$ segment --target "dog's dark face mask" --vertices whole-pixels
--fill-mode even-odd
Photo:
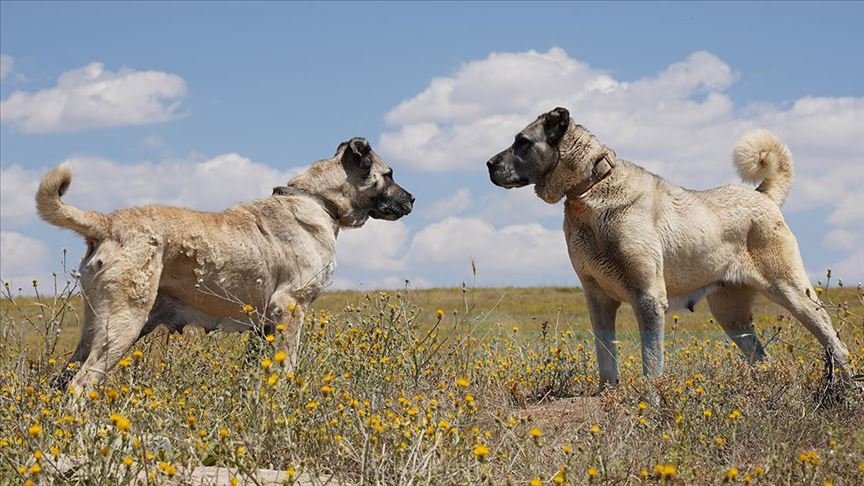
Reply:
[[[557,164],[559,155],[558,144],[569,127],[570,117],[568,110],[559,107],[542,115],[516,135],[514,142],[510,147],[492,157],[487,163],[490,179],[495,185],[506,188],[522,187],[531,184],[537,184]]]
[[[372,218],[392,221],[407,215],[412,211],[415,198],[407,191],[393,180],[393,170],[371,148],[367,140],[357,137],[347,142],[343,152],[342,161],[351,184],[355,186],[358,194],[354,201],[360,211],[364,211]]]

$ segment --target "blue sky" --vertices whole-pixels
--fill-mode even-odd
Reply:
[[[79,175],[69,192],[68,201],[103,210],[134,204],[161,202],[212,210],[261,195],[311,161],[331,155],[341,140],[365,135],[394,168],[397,179],[417,196],[417,211],[399,223],[380,223],[340,236],[336,285],[346,287],[389,286],[407,277],[419,285],[457,285],[470,278],[470,259],[477,260],[479,285],[577,284],[563,250],[560,207],[547,207],[528,190],[507,192],[490,186],[482,166],[486,159],[509,141],[519,126],[560,102],[622,156],[643,164],[671,181],[696,189],[736,181],[728,153],[742,130],[761,124],[777,131],[793,150],[800,173],[784,213],[797,235],[808,271],[816,277],[830,265],[847,280],[864,280],[864,218],[858,202],[864,182],[864,65],[860,61],[862,3],[388,3],[35,3],[0,3],[0,50],[4,54],[2,144],[3,192],[1,277],[19,282],[57,270],[59,247],[68,247],[75,262],[83,246],[74,235],[42,223],[25,207],[40,172],[68,159]],[[67,100],[119,75],[123,101],[117,114],[91,107],[74,117],[43,121],[53,98],[29,96],[42,92]],[[58,76],[93,64],[87,79],[69,94],[58,83]],[[594,94],[587,86],[598,79],[629,95]],[[422,94],[447,98],[445,104],[425,102]],[[164,93],[155,106],[144,102],[155,93]],[[162,79],[148,79],[146,72],[161,73]]]

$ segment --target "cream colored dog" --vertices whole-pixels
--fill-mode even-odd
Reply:
[[[513,145],[487,162],[491,180],[496,185],[508,188],[534,184],[537,195],[551,205],[566,197],[564,231],[571,262],[583,285],[594,333],[602,387],[619,381],[614,329],[617,310],[622,302],[630,303],[639,322],[644,374],[651,378],[662,375],[664,356],[664,315],[669,308],[683,306],[691,308],[705,295],[711,310],[723,329],[752,362],[766,357],[751,322],[751,306],[757,291],[785,308],[815,335],[842,371],[847,367],[848,351],[838,337],[825,310],[812,300],[816,296],[805,271],[795,239],[779,210],[793,182],[793,160],[786,146],[770,132],[761,130],[746,134],[734,148],[734,162],[743,181],[759,184],[755,191],[744,187],[726,186],[695,192],[674,185],[632,163],[617,158],[614,151],[597,140],[588,130],[572,121],[566,108],[558,108],[542,115],[517,135]]]
[[[186,324],[199,324],[208,329],[243,330],[250,329],[250,313],[269,333],[278,322],[286,326],[284,342],[293,367],[304,312],[330,280],[333,270],[336,238],[341,228],[362,226],[369,217],[392,221],[410,213],[415,198],[392,180],[392,171],[362,137],[341,144],[333,158],[316,162],[303,174],[291,180],[287,186],[274,188],[274,196],[235,206],[216,214],[180,208],[156,206],[122,209],[109,214],[83,210],[64,204],[60,199],[72,181],[69,168],[61,165],[43,177],[35,199],[38,211],[43,220],[77,232],[86,238],[87,251],[79,267],[80,281],[85,304],[81,339],[69,362],[82,363],[71,384],[78,393],[101,381],[139,338],[162,323],[179,332]],[[67,374],[59,379],[62,387],[72,376]]]

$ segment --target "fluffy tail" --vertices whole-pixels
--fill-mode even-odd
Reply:
[[[110,222],[104,214],[94,211],[82,210],[63,203],[60,198],[64,195],[72,180],[72,174],[68,165],[62,164],[49,172],[42,178],[36,196],[36,205],[38,213],[43,220],[57,226],[74,230],[86,238],[98,240],[104,239],[109,235]]]
[[[791,188],[794,177],[793,159],[789,150],[776,135],[767,130],[762,129],[747,133],[737,143],[734,150],[734,162],[741,178],[747,183],[759,183],[756,190],[765,194],[780,206],[785,200]]]

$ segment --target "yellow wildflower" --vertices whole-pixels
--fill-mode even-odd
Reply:
[[[734,481],[738,476],[739,474],[738,468],[732,467],[726,471],[725,476],[725,481],[730,482]]]
[[[665,480],[674,479],[677,473],[677,469],[675,465],[671,464],[657,464],[654,469],[657,474],[660,478]]]
[[[167,476],[172,477],[176,474],[176,468],[173,464],[164,462],[160,462],[158,466],[160,471]]]
[[[30,426],[28,430],[28,434],[32,437],[37,437],[41,436],[43,428],[39,424],[35,424],[31,426]]]
[[[473,449],[473,453],[476,459],[483,462],[488,455],[490,451],[486,445],[482,444],[477,444]]]

